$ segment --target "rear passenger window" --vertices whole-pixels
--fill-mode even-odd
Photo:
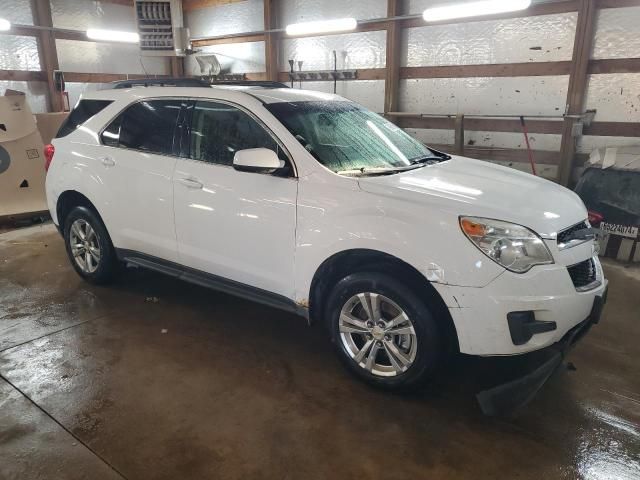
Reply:
[[[81,125],[108,106],[113,101],[107,100],[80,100],[78,104],[68,116],[61,126],[55,138],[65,137],[74,131]]]
[[[270,134],[256,120],[246,113],[232,106],[220,103],[210,102],[197,102],[193,113],[190,140],[190,159],[225,165],[232,165],[235,152],[239,150],[254,148],[267,148],[279,153],[280,158],[286,161],[286,157]]]
[[[161,154],[173,154],[173,147],[174,131],[183,102],[179,100],[150,100],[136,103],[131,106],[115,119],[111,123],[103,132],[102,140],[105,145],[112,146],[117,146]]]

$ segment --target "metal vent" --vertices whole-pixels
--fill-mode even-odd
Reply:
[[[584,240],[576,241],[571,239],[572,235],[576,232],[590,227],[587,222],[582,222],[577,224],[558,233],[557,238],[557,242],[559,249],[567,248],[584,242]]]
[[[181,2],[177,0],[135,0],[135,12],[140,43],[140,50],[145,55],[154,55],[167,56],[176,55],[176,51],[183,52],[186,47],[184,43],[188,40],[188,32],[183,27],[183,19]]]
[[[597,275],[595,263],[592,258],[571,266],[567,267],[568,272],[577,291],[589,290],[596,287],[601,283],[597,281]]]

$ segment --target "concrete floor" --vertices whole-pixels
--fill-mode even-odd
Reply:
[[[483,417],[466,385],[467,360],[454,361],[449,378],[416,395],[401,396],[382,393],[357,382],[342,369],[321,327],[309,328],[297,317],[149,272],[132,270],[114,286],[97,288],[82,282],[67,262],[61,239],[50,225],[0,234],[0,479],[239,478],[428,478],[433,479],[538,478],[640,479],[640,279],[636,270],[608,263],[606,270],[611,282],[609,301],[603,319],[569,356],[578,371],[560,370],[517,418],[495,419]]]

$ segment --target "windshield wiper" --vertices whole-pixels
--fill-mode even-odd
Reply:
[[[426,155],[428,156],[418,157],[410,160],[411,165],[429,165],[442,162],[442,161],[450,159],[451,157],[447,155],[437,156],[439,155]]]
[[[336,171],[336,173],[341,175],[360,176],[375,176],[390,175],[419,168],[419,165],[409,165],[404,167],[388,168],[369,168],[363,167],[359,169],[344,170],[340,171]]]

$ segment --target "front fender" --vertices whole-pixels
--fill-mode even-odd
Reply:
[[[299,186],[295,263],[296,267],[296,300],[303,302],[307,299],[314,273],[326,259],[342,251],[354,249],[366,249],[378,251],[400,259],[417,269],[426,279],[435,284],[480,287],[485,286],[502,273],[504,269],[490,260],[474,247],[460,231],[457,214],[392,198],[383,198],[360,190],[355,179],[341,177],[330,183],[312,176],[301,179]]]

